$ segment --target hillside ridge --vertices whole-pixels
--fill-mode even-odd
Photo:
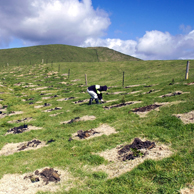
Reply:
[[[85,48],[67,45],[55,44],[51,45],[43,45],[19,48],[3,49],[0,50],[0,65],[7,65],[8,63],[11,65],[23,65],[27,64],[28,65],[42,63],[44,60],[44,63],[71,62],[95,62],[118,61],[135,61],[140,60],[140,59],[127,55],[106,47],[91,47]]]

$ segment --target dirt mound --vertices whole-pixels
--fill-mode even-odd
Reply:
[[[26,124],[19,126],[20,127],[15,127],[8,130],[7,131],[9,134],[11,132],[15,134],[17,133],[21,133],[25,131],[26,129],[27,131],[28,125],[24,125]]]
[[[24,179],[30,179],[32,183],[40,181],[40,179],[44,180],[42,181],[45,182],[46,186],[50,181],[52,182],[56,182],[60,181],[60,176],[57,172],[59,171],[57,171],[52,168],[46,168],[41,171],[43,172],[39,172],[37,169],[34,173],[34,174],[27,176],[24,177]]]
[[[180,92],[175,92],[173,93],[168,94],[161,96],[163,97],[167,97],[183,94]]]
[[[32,130],[35,130],[42,129],[42,127],[37,127],[29,125],[23,124],[25,125],[18,126],[20,127],[16,127],[9,129],[5,135],[12,134],[18,134]]]
[[[160,97],[164,98],[165,97],[169,97],[183,94],[190,93],[190,92],[174,91],[176,92],[169,93],[161,96]]]
[[[155,142],[147,141],[144,142],[139,139],[140,138],[135,138],[132,144],[129,144],[123,147],[123,148],[118,151],[119,156],[120,155],[119,159],[120,157],[123,161],[128,160],[135,159],[136,157],[143,156],[146,154],[144,153],[143,153],[139,150],[142,149],[153,149],[151,148],[155,147]]]
[[[88,139],[104,135],[108,135],[106,136],[117,133],[115,129],[106,124],[102,124],[104,125],[101,125],[97,128],[84,131],[80,130],[76,133],[72,134],[72,136],[71,140],[73,139],[77,140],[81,140]]]
[[[42,111],[45,112],[49,112],[57,110],[61,110],[63,108],[61,107],[57,107],[50,109]]]
[[[167,145],[163,145],[159,143],[152,148],[150,147],[146,148],[148,149],[144,148],[140,149],[140,150],[132,149],[132,151],[127,152],[122,154],[121,156],[118,152],[126,146],[122,145],[119,145],[116,147],[110,150],[106,150],[100,153],[95,153],[108,160],[108,164],[103,164],[88,170],[99,171],[104,171],[108,174],[108,178],[114,178],[119,176],[124,173],[131,171],[134,168],[148,159],[155,160],[160,160],[167,157],[171,156],[173,152],[171,150]],[[134,152],[133,151],[135,150],[135,154],[134,158],[130,158],[129,154]],[[137,142],[134,144],[139,145],[136,147],[139,147],[143,143],[138,144]],[[149,143],[145,143],[146,147],[150,144]],[[128,157],[124,158],[125,155],[126,157],[128,153]],[[136,154],[138,155],[140,156],[136,157]],[[88,167],[87,165],[86,169],[87,171]],[[153,146],[155,144],[151,144]]]
[[[48,103],[44,103],[44,105],[36,106],[33,107],[36,108],[40,108],[50,106],[52,105]]]
[[[59,99],[56,101],[65,101],[70,100],[76,98],[74,97],[68,97],[70,98],[65,98]]]
[[[69,170],[63,170],[55,168],[54,167],[53,171],[49,170],[52,174],[48,177],[53,177],[47,182],[50,184],[46,184],[46,183],[41,176],[42,176],[45,177],[45,173],[44,170],[45,168],[50,169],[50,167],[45,167],[41,169],[36,170],[38,171],[22,174],[5,174],[0,181],[0,185],[1,185],[0,189],[0,193],[5,194],[3,193],[10,194],[34,194],[38,192],[46,192],[51,193],[59,191],[63,188],[63,192],[68,190],[73,187],[74,187],[75,182],[75,178],[67,171]],[[27,177],[31,176],[31,175],[37,179],[31,179]],[[36,176],[35,172],[38,174],[38,173],[40,174]],[[44,173],[42,175],[40,173]],[[39,182],[38,180],[39,177]],[[59,180],[60,177],[60,182]]]
[[[59,96],[57,95],[53,95],[55,96],[46,97],[42,97],[42,99],[51,99]]]
[[[161,90],[150,89],[152,90],[149,90],[148,92],[144,92],[141,94],[147,94],[159,92]]]
[[[147,92],[146,93],[148,94],[155,91],[155,89],[152,89]]]
[[[141,101],[129,101],[131,102],[127,102],[113,105],[109,106],[104,106],[103,108],[106,110],[108,110],[112,108],[118,108],[122,107],[133,104],[137,103],[141,103]]]
[[[37,140],[34,140],[30,141],[23,145],[18,149],[20,151],[25,149],[29,147],[37,147],[40,143],[41,145],[41,141]]]
[[[70,120],[70,121],[67,122],[67,124],[70,124],[74,122],[78,122],[80,119],[80,117],[75,117],[75,118]]]
[[[32,117],[27,117],[29,118],[20,119],[18,120],[8,121],[8,123],[15,123],[28,122],[32,120]]]
[[[87,116],[80,117],[76,117],[73,119],[66,121],[60,123],[63,124],[70,124],[74,122],[82,121],[93,120],[97,118],[95,116],[91,116],[85,115]]]
[[[41,148],[45,146],[47,146],[45,142],[44,141],[40,141],[35,139],[36,140],[34,140],[27,142],[13,143],[9,143],[5,144],[1,150],[0,151],[0,155],[5,155],[5,156],[13,154],[17,152],[31,150],[35,150]]]
[[[146,106],[133,109],[132,112],[143,112],[153,110],[161,106],[162,105],[153,104],[151,105]]]
[[[141,117],[146,117],[149,112],[153,110],[159,111],[159,107],[162,106],[169,106],[180,103],[184,103],[186,101],[176,101],[172,102],[162,102],[160,103],[156,102],[152,105],[150,105],[143,107],[136,108],[128,112],[131,113],[131,111],[137,114]]]
[[[97,132],[92,129],[90,130],[83,131],[81,130],[77,131],[77,135],[80,139],[84,139],[91,136],[92,135],[96,134],[94,133],[100,133],[98,132]]]
[[[86,100],[79,100],[72,103],[77,104],[85,102],[89,102],[89,99],[84,99]]]

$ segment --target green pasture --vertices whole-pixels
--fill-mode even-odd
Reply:
[[[35,150],[24,151],[5,156],[0,156],[0,179],[6,174],[11,174],[31,172],[47,166],[54,168],[67,169],[75,179],[73,186],[69,191],[65,191],[65,184],[58,193],[80,194],[121,193],[137,194],[142,193],[180,193],[180,189],[193,185],[194,173],[194,124],[185,124],[172,114],[186,113],[194,110],[194,85],[187,85],[194,81],[194,61],[190,60],[189,79],[185,81],[186,60],[173,60],[171,61],[127,61],[105,62],[56,62],[44,64],[19,64],[7,66],[3,65],[0,68],[0,99],[4,99],[0,103],[3,106],[7,105],[6,114],[15,111],[24,111],[22,115],[7,116],[0,119],[0,148],[9,143],[16,143],[38,139],[42,141],[56,140],[45,147]],[[170,157],[159,160],[146,160],[132,170],[112,179],[107,179],[108,175],[103,171],[96,172],[89,170],[102,164],[108,165],[109,162],[102,157],[95,154],[106,150],[114,148],[118,145],[129,143],[136,137],[144,138],[167,145],[174,152]],[[112,102],[106,103],[106,107],[128,101],[141,101],[141,103],[131,105],[120,108],[104,109],[105,104],[96,105],[95,103],[89,106],[87,102],[78,104],[72,103],[79,100],[90,99],[86,91],[87,87],[94,84],[105,85],[111,88],[103,94],[103,100],[117,100]],[[88,130],[96,128],[103,123],[115,128],[118,133],[107,136],[105,135],[82,141],[75,140],[68,141],[71,136],[79,130]],[[8,123],[8,121],[17,120],[25,117],[34,117],[28,124],[43,128],[19,134],[4,135],[11,128],[21,125],[21,123]],[[160,107],[159,111],[151,110],[145,118],[141,118],[130,110],[160,102],[173,102],[175,101],[183,101],[173,105]],[[68,124],[59,124],[61,122],[86,115],[94,115],[97,119],[90,121],[84,121]],[[175,92],[175,91],[190,92],[184,94],[161,98],[159,96]],[[34,106],[43,104],[49,102],[52,106],[35,109]],[[41,111],[56,107],[62,107],[62,109],[46,113]],[[60,98],[76,97],[66,101],[56,101]],[[41,97],[58,95],[49,100]],[[38,90],[31,89],[45,86],[49,88]],[[63,112],[53,118],[48,115]],[[39,95],[42,93],[53,93],[50,95]],[[116,94],[111,94],[119,91],[124,93]],[[135,91],[139,92],[132,94],[126,94]],[[29,87],[32,83],[35,87]],[[137,85],[131,88],[127,86]],[[35,102],[43,101],[39,104]],[[157,92],[148,92],[152,90]],[[88,86],[86,84],[86,76]]]

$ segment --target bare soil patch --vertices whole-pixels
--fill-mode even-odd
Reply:
[[[67,84],[67,82],[59,82],[59,84]]]
[[[61,112],[59,113],[48,115],[52,117],[59,115],[59,114],[63,114],[63,112]]]
[[[83,103],[85,102],[89,102],[89,99],[84,99],[86,100],[79,100],[72,103],[76,104]]]
[[[1,119],[7,116],[7,114],[2,112],[1,110],[0,113],[0,119]]]
[[[17,120],[9,121],[7,122],[10,123],[18,123],[25,122],[29,122],[34,119],[32,117],[28,117],[26,118]]]
[[[176,101],[172,102],[165,102],[157,103],[157,102],[151,105],[150,105],[143,107],[136,108],[128,112],[131,113],[131,111],[143,118],[144,117],[146,117],[149,112],[153,110],[159,111],[159,107],[169,105],[169,106],[175,104],[181,103],[182,102],[186,102],[184,101]]]
[[[61,107],[57,107],[50,109],[42,111],[45,112],[49,112],[57,110],[61,110],[63,108]]]
[[[194,85],[194,82],[190,82],[192,83],[188,83],[187,85]]]
[[[40,90],[48,88],[47,86],[44,87],[34,88],[30,90]]]
[[[109,86],[108,89],[114,88],[119,86]]]
[[[169,97],[183,94],[190,93],[190,92],[174,91],[176,92],[166,94],[164,95],[158,96],[164,98],[165,97]]]
[[[44,105],[34,106],[34,108],[40,108],[50,106],[52,105],[48,103],[44,103]]]
[[[31,98],[27,99],[22,99],[22,101],[29,101],[34,100],[34,98]]]
[[[161,90],[150,89],[152,90],[147,91],[149,92],[145,92],[142,94],[147,94],[159,92]]]
[[[38,101],[35,103],[42,103],[44,101]]]
[[[109,106],[104,106],[103,108],[106,110],[108,110],[112,108],[118,108],[133,104],[140,103],[142,102],[140,101],[130,101],[128,102],[122,103]]]
[[[105,93],[108,95],[114,95],[124,93],[126,93],[126,91],[117,91],[119,92]]]
[[[27,131],[42,129],[42,127],[37,127],[29,125],[23,124],[25,125],[22,125],[18,127],[16,127],[9,129],[5,135],[14,134],[19,134],[25,132],[29,132]]]
[[[126,88],[137,87],[142,85],[146,85],[144,84],[139,84],[135,85],[131,85],[124,87]]]
[[[190,186],[189,188],[184,188],[180,190],[180,194],[193,194],[194,192],[194,186]]]
[[[142,90],[138,91],[133,91],[126,94],[135,94],[141,92]]]
[[[89,139],[100,136],[104,135],[108,135],[106,136],[117,133],[115,129],[106,124],[103,124],[101,125],[97,128],[84,131],[80,130],[76,133],[72,134],[72,139],[78,140]]]
[[[65,98],[59,99],[56,101],[65,101],[70,100],[76,98],[74,97],[68,97],[70,98]]]
[[[73,119],[67,121],[61,122],[59,123],[62,124],[70,124],[74,122],[83,121],[94,120],[97,118],[95,116],[91,116],[85,115],[87,116],[80,117],[76,117]]]
[[[154,148],[155,146],[155,142],[147,141],[144,142],[138,138],[135,138],[132,144],[125,145],[125,146],[121,148],[118,152],[119,156],[118,158],[122,160],[122,161],[131,160],[132,160],[138,157],[143,157],[148,153],[146,152],[142,152],[141,149],[149,149],[147,150]]]
[[[24,86],[21,87],[25,88],[32,87],[37,87],[37,85],[28,85]]]
[[[39,169],[31,173],[19,174],[8,174],[4,175],[2,179],[1,178],[0,183],[2,185],[0,188],[0,193],[13,194],[34,194],[38,192],[38,191],[42,191],[47,192],[45,191],[51,192],[55,192],[64,186],[66,186],[66,191],[70,189],[73,185],[72,180],[73,182],[73,178],[70,173],[66,170],[65,171],[57,168],[51,169],[53,168],[46,167],[45,168]]]
[[[115,99],[113,100],[109,100],[102,102],[102,104],[112,102],[117,101],[119,99]]]
[[[163,105],[153,104],[151,105],[146,106],[133,109],[132,112],[136,113],[137,114],[141,117],[142,117],[150,111],[155,109]],[[144,114],[141,114],[142,113]]]
[[[17,152],[31,150],[35,150],[45,146],[47,146],[45,142],[34,139],[34,140],[27,142],[13,143],[9,143],[4,146],[0,151],[0,155],[5,155],[5,156],[13,154]]]
[[[143,147],[146,147],[144,148],[140,148],[139,151],[143,154],[141,154],[137,157],[131,158],[124,160],[120,153],[122,149],[123,150],[126,151],[128,147],[131,147],[128,145],[120,145],[115,148],[99,153],[97,154],[99,155],[109,161],[110,162],[106,165],[101,165],[92,169],[92,170],[97,171],[104,171],[108,174],[108,178],[114,178],[119,176],[122,174],[130,171],[137,166],[142,163],[147,159],[160,160],[166,157],[167,157],[171,156],[173,152],[172,152],[168,146],[157,143],[154,144],[152,141],[150,145],[150,143],[143,143],[148,145]],[[127,152],[122,155],[127,156]],[[152,146],[150,150],[148,146]],[[138,145],[139,148],[139,144],[135,143]],[[142,139],[140,142],[143,141]]]
[[[51,99],[59,96],[57,95],[53,95],[55,96],[46,97],[42,97],[42,99]]]
[[[9,114],[7,115],[9,116],[21,114],[23,114],[23,111],[13,111]]]
[[[71,80],[72,82],[81,81],[80,79],[74,79],[76,80]]]
[[[180,118],[184,124],[187,124],[194,123],[194,111],[191,111],[191,112],[180,114],[172,114],[178,118]]]
[[[40,95],[52,95],[52,93],[40,93]]]

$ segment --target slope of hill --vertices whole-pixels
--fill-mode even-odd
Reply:
[[[193,193],[194,185],[194,139],[194,60],[190,60],[189,79],[185,81],[185,74],[186,60],[158,61],[88,62],[64,62],[49,64],[42,64],[19,66],[0,67],[0,186],[0,193],[13,194],[29,193],[76,194],[106,194],[115,193],[124,194],[151,193],[155,194],[178,193],[186,193],[181,190],[186,187],[187,193]],[[90,95],[86,92],[87,87],[96,83],[100,85],[107,85],[109,90],[103,93],[104,103],[97,105],[94,100],[92,105],[88,106]],[[86,82],[85,75],[87,75],[87,85]],[[143,144],[147,146],[142,149]]]
[[[101,47],[91,48],[83,48],[74,46],[64,45],[41,45],[39,46],[26,47],[22,48],[4,49],[0,50],[0,65],[5,65],[8,63],[11,65],[25,65],[41,63],[43,58],[44,59],[44,63],[61,62],[88,62],[111,61],[122,61],[139,60],[139,59],[126,55],[110,49]]]
[[[96,50],[97,58],[98,56],[98,61],[102,62],[111,61],[136,61],[140,60],[140,59],[127,55],[124,54],[119,52],[112,49],[110,49],[106,47],[89,47],[89,49],[94,50]]]

